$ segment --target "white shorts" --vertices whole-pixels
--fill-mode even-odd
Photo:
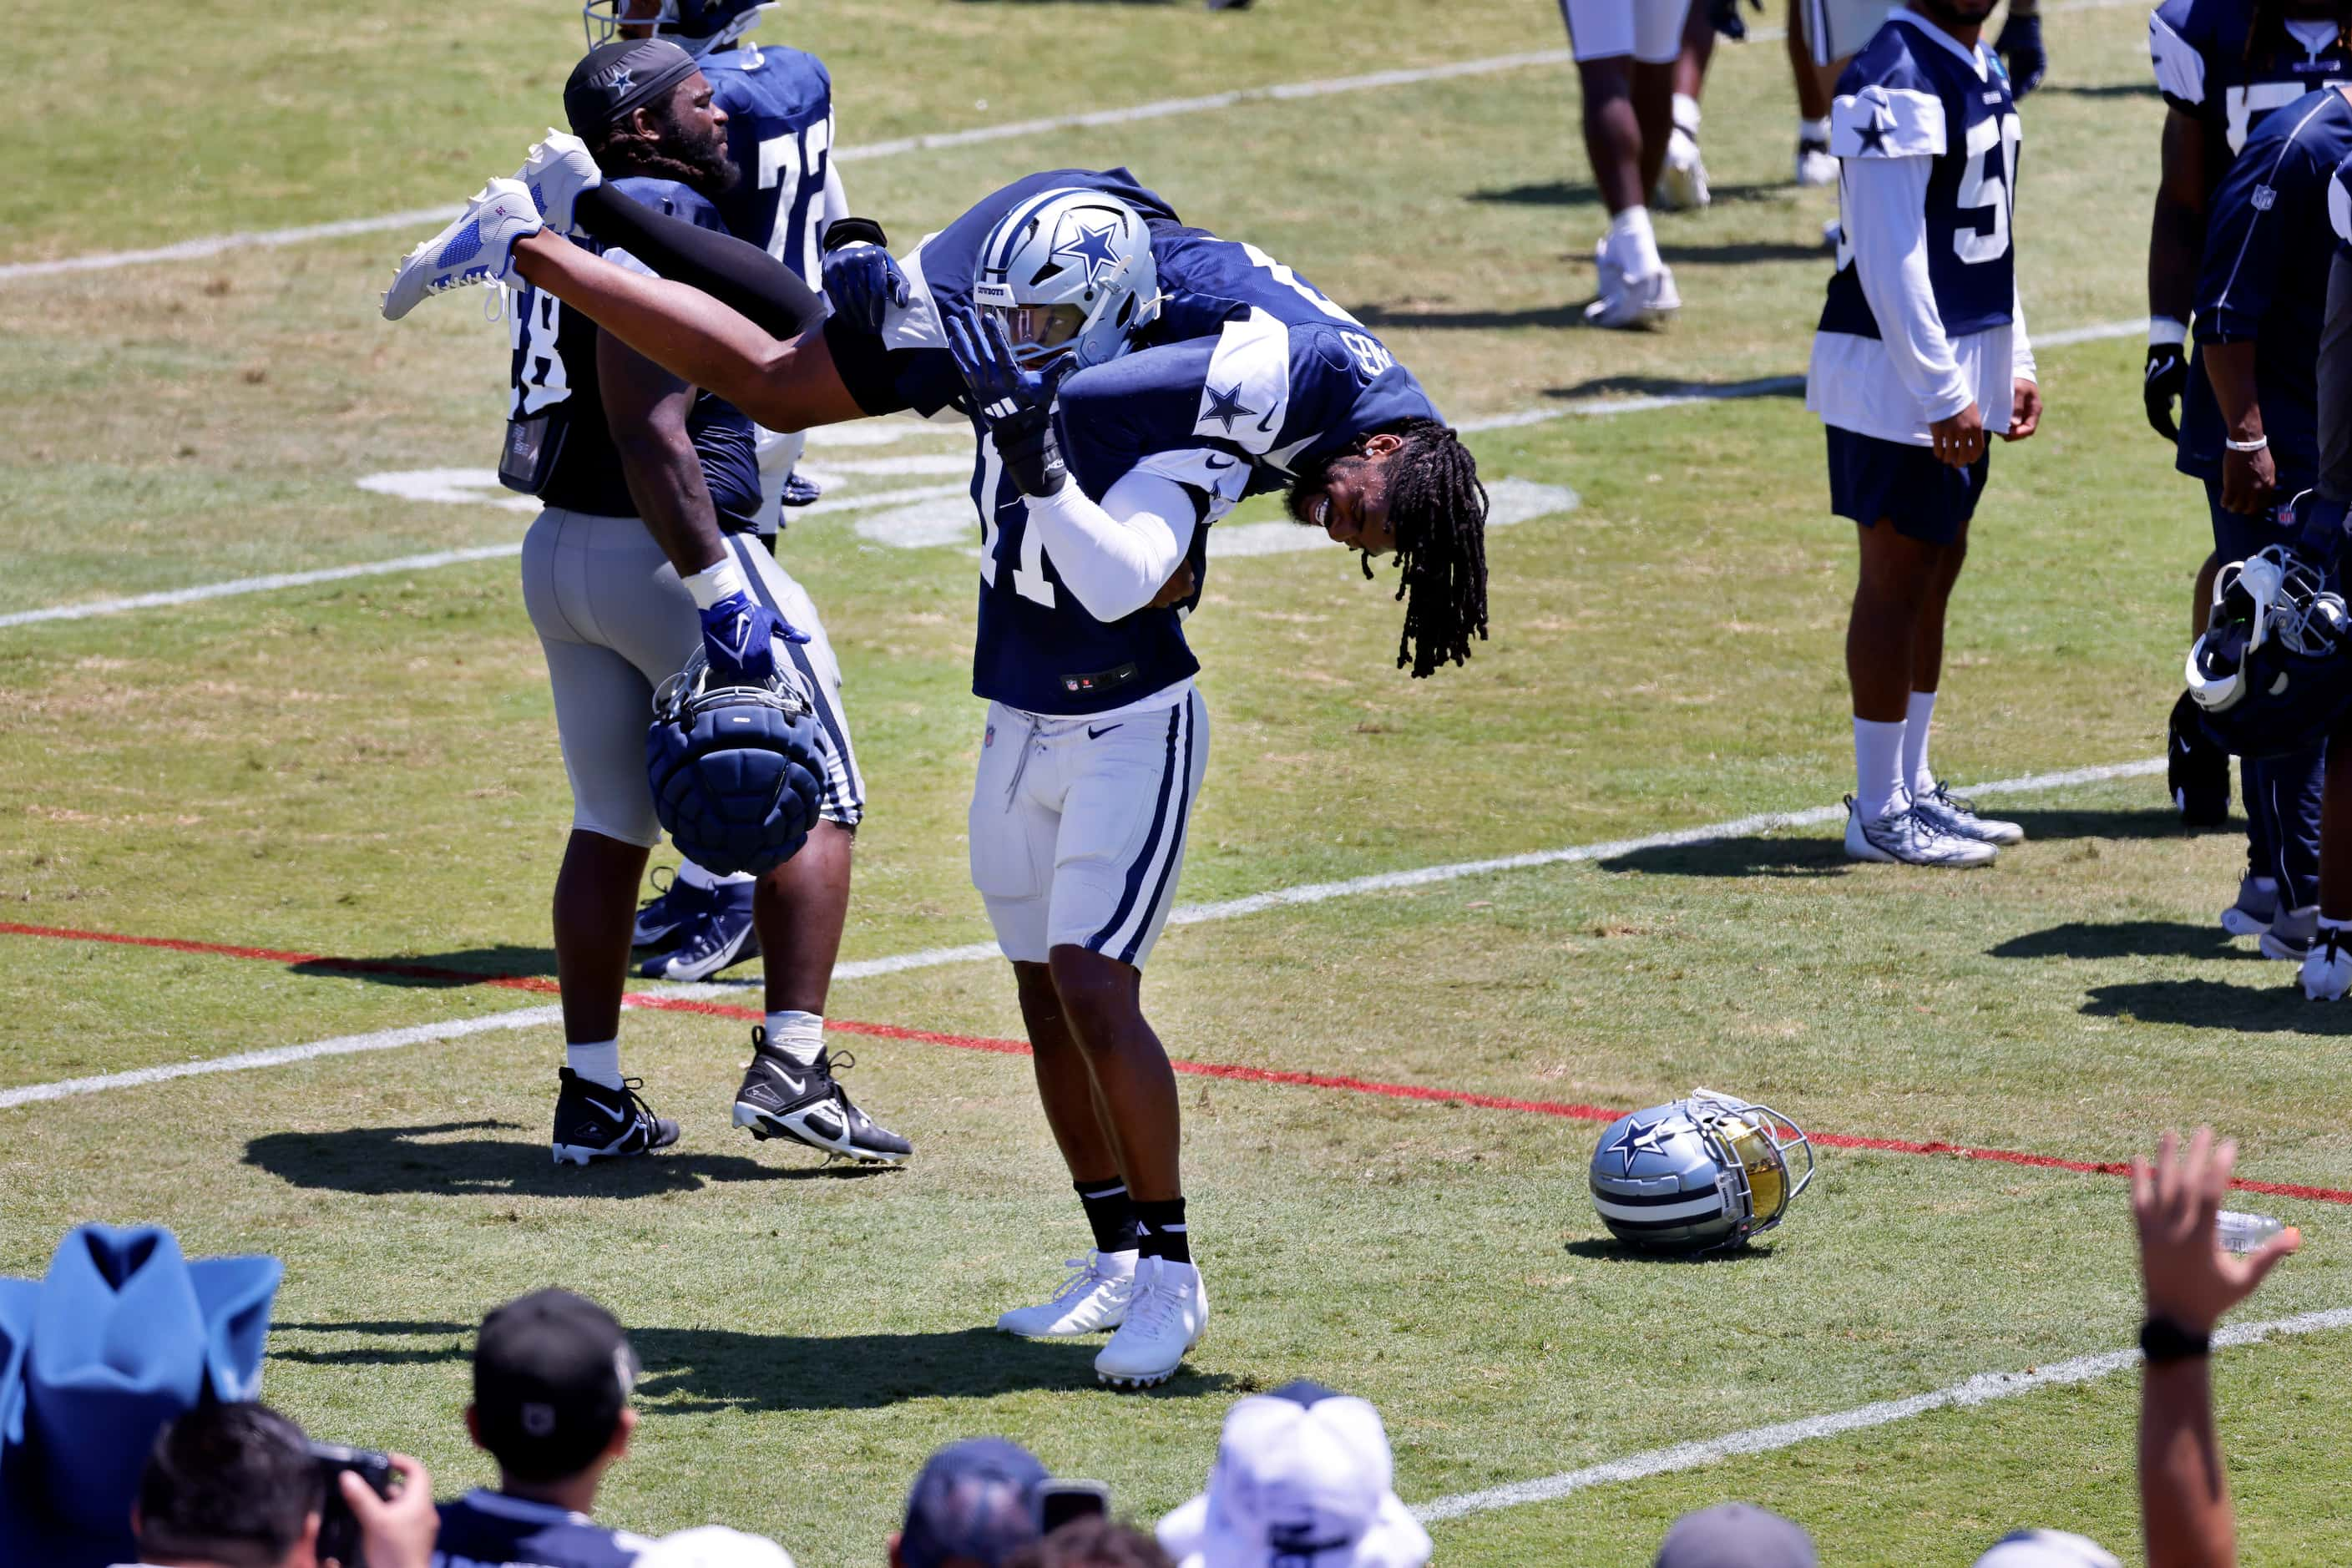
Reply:
[[[1208,760],[1209,725],[1202,699],[1190,688],[1171,706],[1085,719],[1038,716],[992,702],[969,818],[970,858],[973,884],[983,896],[1001,951],[1013,962],[1044,963],[1055,946],[1079,946],[1140,969],[1173,907],[1192,805]]]
[[[1580,62],[1631,57],[1644,64],[1665,64],[1678,58],[1689,0],[1560,0],[1560,7],[1570,36],[1574,59]]]
[[[680,668],[700,642],[700,619],[690,595],[642,521],[547,508],[527,532],[521,560],[525,602],[549,665],[562,754],[574,797],[573,828],[649,847],[661,839],[646,771],[646,741],[655,688]],[[825,768],[822,817],[853,828],[863,817],[863,790],[842,702],[840,672],[812,601],[763,545],[748,534],[726,540],[758,597],[812,639],[790,647],[791,658],[820,721]]]
[[[1801,27],[1816,64],[1824,67],[1848,58],[1860,51],[1886,22],[1893,9],[1887,0],[1792,0],[1792,26]]]

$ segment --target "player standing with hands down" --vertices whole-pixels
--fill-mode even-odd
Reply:
[[[1980,817],[1936,781],[1927,761],[1948,598],[1965,558],[1969,525],[1987,482],[1989,435],[2019,441],[2033,434],[2042,412],[2016,279],[2011,219],[2021,130],[2005,74],[1979,39],[1995,0],[1915,0],[1894,15],[1846,69],[1832,109],[1832,151],[1841,160],[1841,243],[1808,374],[1807,405],[1825,421],[1832,510],[1858,524],[1860,571],[1846,640],[1857,776],[1844,841],[1850,858],[1952,868],[1984,864],[2023,834],[2018,826]]]

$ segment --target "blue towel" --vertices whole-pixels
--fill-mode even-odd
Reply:
[[[206,1398],[228,1403],[257,1398],[270,1306],[283,1267],[266,1256],[187,1261],[168,1229],[90,1225],[64,1237],[42,1282],[0,1279],[0,1562],[37,1562],[72,1568],[134,1558],[128,1518],[146,1457],[161,1426]]]

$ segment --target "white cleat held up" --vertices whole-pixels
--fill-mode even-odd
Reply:
[[[469,202],[465,211],[439,232],[415,247],[397,265],[391,286],[381,299],[384,319],[398,321],[425,299],[455,289],[511,280],[513,246],[546,226],[529,190],[516,180],[492,179]]]

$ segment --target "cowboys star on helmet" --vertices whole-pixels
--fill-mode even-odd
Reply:
[[[1128,351],[1130,335],[1156,317],[1160,304],[1157,267],[1143,218],[1126,203],[1101,191],[1066,186],[1040,193],[1017,205],[992,226],[982,242],[971,289],[975,302],[1002,324],[1017,364],[1030,370],[1067,353],[1074,370],[1114,360]]]
[[[1688,1254],[1734,1247],[1779,1224],[1790,1203],[1809,1185],[1814,1170],[1811,1142],[1790,1119],[1769,1108],[1706,1089],[1695,1089],[1687,1099],[1631,1113],[1612,1123],[1600,1141],[1589,1170],[1591,1194],[1599,1215],[1619,1241],[1645,1251]],[[1803,1154],[1802,1173],[1793,1172],[1790,1157]]]

